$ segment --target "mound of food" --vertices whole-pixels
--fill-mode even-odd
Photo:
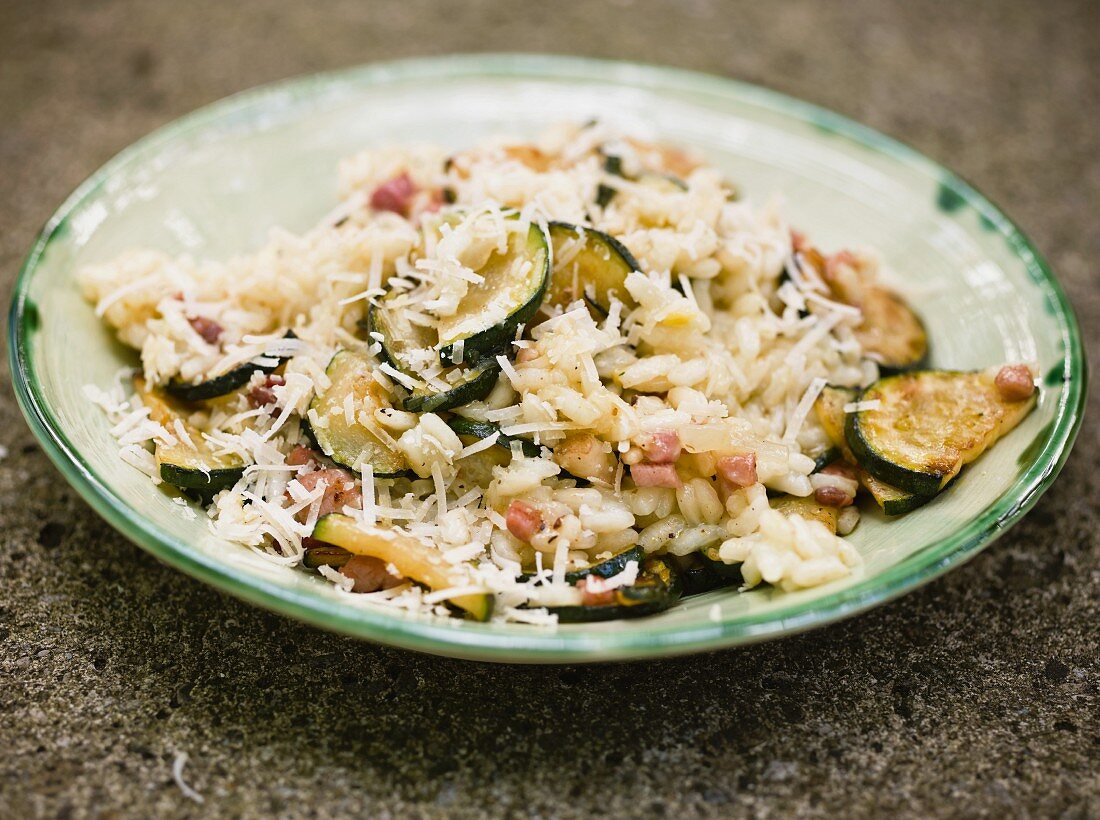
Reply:
[[[362,600],[417,611],[544,624],[629,617],[662,611],[683,596],[723,587],[801,589],[834,581],[859,570],[860,556],[844,537],[858,525],[861,492],[894,516],[926,503],[1032,408],[1035,376],[1025,363],[975,373],[923,370],[929,343],[921,320],[880,277],[880,262],[867,250],[823,253],[785,223],[775,207],[752,208],[720,171],[686,151],[636,139],[596,124],[556,128],[533,143],[499,138],[457,154],[421,146],[363,151],[340,167],[341,204],[303,236],[276,230],[262,249],[224,262],[200,261],[140,249],[77,273],[85,295],[120,339],[140,352],[140,372],[131,383],[87,392],[108,414],[126,462],[201,502],[213,532],[281,564],[313,570]]]

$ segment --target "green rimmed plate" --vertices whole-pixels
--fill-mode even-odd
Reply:
[[[9,352],[18,398],[33,430],[63,474],[103,517],[158,558],[239,597],[329,629],[426,652],[495,661],[572,662],[648,657],[709,650],[804,630],[858,612],[909,590],[973,556],[1027,511],[1060,470],[1080,423],[1086,384],[1085,359],[1078,327],[1064,293],[1030,243],[1000,211],[958,178],[910,149],[844,118],[771,92],[713,77],[655,67],[544,56],[481,55],[385,64],[294,80],[232,97],[171,124],[127,149],[81,186],[49,221],[25,262],[12,304]],[[937,367],[975,368],[1006,361],[1035,360],[1045,377],[1038,409],[935,502],[895,522],[869,514],[851,539],[867,561],[859,576],[798,594],[709,592],[651,619],[552,628],[450,621],[380,610],[303,573],[271,565],[245,549],[221,541],[119,458],[105,419],[81,394],[84,383],[108,384],[120,366],[133,361],[111,338],[72,284],[74,268],[137,245],[199,256],[222,257],[257,246],[273,224],[301,231],[333,206],[337,160],[364,146],[403,141],[436,141],[459,148],[493,131],[531,134],[548,123],[599,115],[701,149],[758,202],[779,191],[790,219],[823,246],[875,245],[891,265],[906,274],[905,291],[927,320]]]

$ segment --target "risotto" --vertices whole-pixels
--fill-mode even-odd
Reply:
[[[544,624],[632,617],[662,611],[684,596],[724,587],[802,590],[859,573],[861,557],[845,538],[860,522],[860,496],[896,516],[927,502],[1033,407],[1036,397],[1034,373],[1026,362],[970,373],[923,369],[928,343],[922,321],[884,281],[876,255],[863,249],[823,253],[785,222],[776,206],[753,207],[719,171],[688,151],[640,140],[594,123],[555,128],[532,143],[500,137],[456,154],[424,146],[366,150],[340,164],[340,204],[302,236],[275,229],[259,250],[219,263],[139,249],[77,273],[84,295],[123,342],[140,352],[140,365],[111,386],[85,390],[107,413],[123,459],[178,496],[185,516],[199,503],[214,533],[280,564],[312,571],[360,600],[418,612]]]

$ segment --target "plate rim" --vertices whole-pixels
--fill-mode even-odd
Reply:
[[[1082,422],[1089,370],[1080,328],[1070,301],[1050,267],[1028,237],[997,206],[958,175],[900,141],[832,111],[762,86],[695,71],[645,63],[544,54],[486,53],[403,59],[293,77],[232,94],[173,120],[130,144],[83,181],[52,215],[37,236],[17,275],[9,314],[8,357],[17,401],[35,437],[63,476],[107,523],[158,559],[218,589],[279,614],[362,639],[438,655],[499,662],[572,663],[649,658],[713,650],[793,634],[850,617],[913,590],[966,561],[993,542],[1030,509],[1062,469]],[[1046,297],[1063,337],[1063,391],[1043,447],[1029,468],[977,518],[887,569],[824,597],[777,610],[700,625],[660,627],[650,623],[620,632],[559,633],[534,629],[523,635],[495,633],[490,625],[406,618],[285,587],[194,549],[123,500],[87,465],[40,393],[28,342],[40,318],[27,294],[40,258],[69,217],[119,170],[168,144],[183,133],[221,121],[243,120],[274,100],[310,98],[317,89],[335,90],[396,81],[425,79],[442,74],[467,77],[492,76],[567,79],[571,77],[658,90],[683,87],[747,101],[770,112],[800,120],[883,154],[930,177],[969,205],[1004,239]]]

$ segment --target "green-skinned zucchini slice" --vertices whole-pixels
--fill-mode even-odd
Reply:
[[[919,317],[900,297],[885,288],[874,286],[865,289],[859,306],[862,312],[862,322],[855,330],[855,336],[868,356],[878,362],[883,369],[893,372],[913,369],[921,366],[927,358],[928,348],[927,334]]]
[[[316,569],[322,566],[329,566],[338,569],[348,562],[353,554],[341,547],[329,544],[325,544],[306,549],[303,556],[302,562],[305,567],[312,569]]]
[[[834,462],[842,458],[843,454],[840,448],[832,444],[821,450],[817,455],[807,454],[814,458],[814,473],[819,472]]]
[[[255,372],[272,373],[287,357],[266,357],[279,360],[277,364],[261,364],[254,362],[246,362],[225,373],[198,383],[189,383],[173,378],[164,385],[165,392],[177,399],[186,402],[194,402],[207,400],[224,396],[246,385]],[[290,331],[286,334],[286,338],[295,338],[294,332]]]
[[[876,407],[848,414],[845,429],[847,442],[858,463],[873,476],[905,491],[924,496],[934,495],[958,474],[962,467],[977,458],[999,438],[1015,427],[1034,408],[1037,392],[1021,401],[1006,401],[996,386],[992,372],[918,371],[882,378],[862,392],[859,402],[879,402]]]
[[[371,339],[379,341],[381,357],[397,369],[419,381],[426,353],[434,356],[438,335],[434,329],[411,323],[401,310],[391,307],[395,298],[392,294],[369,309],[366,324]],[[445,411],[487,397],[497,382],[500,367],[494,359],[489,359],[474,367],[461,369],[461,375],[445,390],[436,390],[424,384],[411,390],[409,395],[401,402],[404,410],[421,413]]]
[[[893,516],[899,515],[913,511],[931,500],[934,496],[916,494],[902,490],[879,480],[862,468],[859,471],[861,485],[867,490],[886,515]]]
[[[150,418],[161,425],[174,436],[180,436],[175,422],[179,421],[190,442],[180,441],[170,447],[156,443],[154,454],[161,480],[180,488],[195,491],[202,495],[208,495],[234,485],[243,475],[246,465],[244,460],[236,454],[217,454],[198,429],[185,420],[186,411],[176,405],[169,396],[147,385],[143,378],[134,378],[135,389],[141,396],[144,405],[150,409]]]
[[[856,401],[859,391],[853,388],[826,386],[815,402],[815,412],[833,446],[815,461],[815,473],[841,457],[850,464],[856,465],[856,460],[847,444],[844,431],[847,414],[843,410],[845,405]],[[871,495],[887,515],[898,515],[914,510],[928,501],[931,496],[919,495],[895,487],[874,477],[864,469],[859,468],[860,483]]]
[[[680,576],[685,597],[699,594],[716,589],[727,587],[741,582],[740,564],[734,565],[722,564],[723,568],[734,566],[738,569],[734,572],[724,575],[714,571],[710,561],[706,560],[701,553],[692,553],[684,556],[666,556],[673,564]]]
[[[350,395],[352,409],[357,418],[363,412],[373,419],[375,410],[387,406],[383,399],[383,390],[371,375],[372,363],[359,354],[345,350],[336,353],[325,371],[331,383],[329,388],[315,396],[310,406],[308,421],[311,435],[323,452],[338,464],[356,471],[366,464],[370,464],[376,477],[393,477],[404,473],[407,468],[404,458],[357,421],[349,422],[345,415],[346,398]]]
[[[551,255],[546,236],[537,225],[532,224],[526,234],[518,233],[511,234],[511,244],[507,253],[493,253],[486,264],[476,272],[483,277],[481,282],[471,285],[459,304],[454,316],[440,318],[438,325],[440,357],[445,364],[454,364],[456,342],[463,342],[462,361],[472,365],[508,351],[517,334],[519,326],[528,322],[541,306],[549,283]]]
[[[743,580],[741,569],[741,562],[728,563],[722,560],[719,553],[721,544],[716,544],[704,548],[697,553],[704,564],[711,573],[721,579],[725,585],[741,584]]]
[[[402,402],[404,410],[420,413],[438,412],[453,409],[474,401],[485,399],[492,391],[499,377],[500,367],[494,360],[487,360],[472,368],[463,370],[461,378],[445,391],[434,392],[426,386],[413,389]]]
[[[609,578],[622,572],[631,561],[641,564],[646,556],[641,546],[636,545],[621,551],[603,560],[578,569],[566,572],[564,578],[567,583],[574,584],[589,576],[594,576],[602,578]],[[531,579],[535,576],[534,572],[520,574],[518,581],[526,581]]]
[[[549,225],[550,240],[553,246],[554,265],[546,300],[547,304],[564,307],[579,299],[584,299],[601,314],[606,315],[610,308],[612,296],[617,297],[628,309],[636,305],[625,287],[625,280],[630,273],[640,269],[639,263],[621,243],[612,236],[592,228],[579,228],[568,223],[554,222]]]
[[[844,406],[855,401],[859,393],[858,389],[828,385],[820,393],[814,404],[815,414],[827,437],[846,459],[852,460],[846,441],[844,431],[845,417]]]
[[[645,561],[634,585],[615,589],[612,602],[602,604],[549,607],[548,611],[557,615],[560,623],[576,623],[623,619],[650,615],[666,610],[679,600],[682,593],[682,587],[678,574],[669,560],[663,557],[651,557]]]
[[[174,379],[167,381],[164,390],[174,397],[187,402],[201,401],[219,397],[232,392],[246,385],[256,371],[269,372],[275,368],[264,367],[251,363],[245,363],[222,375],[194,384]]]
[[[462,569],[446,562],[439,551],[428,547],[413,537],[399,532],[361,525],[353,518],[340,514],[330,514],[321,518],[314,527],[313,538],[342,548],[353,554],[373,557],[394,566],[401,575],[434,591],[443,589],[470,586],[470,579]],[[472,620],[487,621],[492,613],[495,598],[490,592],[460,595],[450,599],[450,603],[466,612]]]
[[[381,348],[379,356],[400,371],[416,377],[424,365],[416,355],[416,351],[431,351],[436,347],[438,336],[434,329],[410,322],[402,310],[394,306],[395,300],[401,297],[392,291],[377,304],[372,304],[368,310],[365,324],[372,341],[378,340]]]
[[[523,438],[507,436],[500,432],[500,426],[492,422],[476,421],[458,416],[454,416],[446,421],[453,431],[462,438],[485,439],[495,434],[500,434],[496,440],[496,445],[510,451],[513,442],[518,442],[524,455],[530,458],[537,458],[541,453],[541,448],[532,442]]]

